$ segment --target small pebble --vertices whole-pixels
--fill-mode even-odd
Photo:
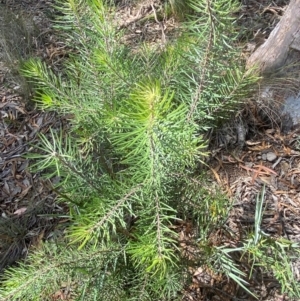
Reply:
[[[272,161],[276,160],[277,157],[275,153],[272,152],[268,152],[266,155],[266,160],[270,162],[274,162]]]
[[[252,163],[254,162],[245,162],[245,166],[251,168],[252,168],[254,164]]]

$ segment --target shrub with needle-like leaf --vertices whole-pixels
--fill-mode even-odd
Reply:
[[[178,28],[178,38],[168,42],[161,50],[145,45],[136,52],[122,42],[123,32],[118,28],[114,18],[113,5],[101,0],[70,0],[57,2],[56,6],[61,13],[56,25],[74,51],[66,61],[61,74],[56,74],[40,61],[30,60],[23,66],[23,74],[34,83],[36,103],[42,108],[71,116],[70,131],[57,133],[53,130],[50,136],[42,136],[36,154],[27,155],[37,160],[36,167],[51,179],[55,175],[62,177],[59,187],[54,188],[62,199],[70,205],[70,225],[66,230],[67,247],[60,243],[49,243],[28,258],[29,269],[25,271],[25,264],[7,271],[3,281],[2,300],[45,300],[67,280],[75,290],[77,300],[137,300],[175,300],[186,277],[185,269],[181,266],[180,251],[177,244],[177,235],[172,226],[181,217],[193,211],[195,215],[203,209],[202,196],[195,191],[189,195],[185,206],[181,205],[182,196],[178,193],[193,182],[192,178],[206,154],[206,142],[203,138],[206,129],[213,127],[235,107],[257,79],[244,73],[240,66],[238,51],[234,50],[234,29],[230,13],[235,6],[224,0],[200,1],[187,1],[189,14]],[[116,295],[113,299],[107,292],[115,285]],[[215,226],[210,221],[204,227]],[[88,275],[84,281],[81,275]],[[213,220],[218,222],[217,214]],[[232,30],[229,37],[226,32]]]

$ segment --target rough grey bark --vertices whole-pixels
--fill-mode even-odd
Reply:
[[[261,74],[269,74],[291,65],[291,64],[300,63],[300,0],[291,0],[282,18],[270,35],[268,39],[260,46],[259,46],[249,58],[247,62],[247,68],[251,68],[253,66],[257,66]]]

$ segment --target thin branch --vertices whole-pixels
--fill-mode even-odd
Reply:
[[[90,228],[88,232],[91,233],[97,228],[100,228],[114,213],[125,201],[139,189],[141,185],[138,185],[138,186],[134,188],[121,199],[118,202],[102,219],[91,228]]]
[[[71,171],[77,175],[83,180],[91,187],[97,191],[97,192],[102,193],[102,191],[91,181],[81,172],[79,171],[67,161],[60,155],[57,153],[55,154],[62,164],[64,166],[71,170]]]
[[[158,252],[161,259],[163,256],[162,238],[161,223],[159,211],[160,211],[160,204],[158,196],[156,191],[155,199],[156,207],[156,212],[157,230],[158,248]]]
[[[156,10],[154,7],[153,2],[152,0],[151,6],[154,16],[156,23],[159,24],[160,30],[161,28],[162,36],[162,43],[164,46],[166,42],[166,38],[164,28],[165,30],[164,26],[164,22],[160,22],[157,17]]]
[[[211,4],[210,0],[207,0],[207,6],[209,15],[210,27],[208,42],[205,52],[205,56],[204,61],[202,65],[202,68],[200,80],[194,97],[192,103],[190,107],[190,110],[187,117],[187,120],[189,123],[195,110],[200,96],[201,94],[205,79],[206,75],[206,67],[209,61],[209,57],[213,43],[214,31],[213,26],[214,28],[213,18],[213,14],[211,8]]]

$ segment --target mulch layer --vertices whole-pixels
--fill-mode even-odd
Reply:
[[[60,219],[56,217],[66,212],[63,206],[56,203],[57,195],[51,190],[51,185],[41,178],[39,174],[31,170],[31,166],[34,161],[27,159],[26,154],[38,144],[40,134],[47,135],[50,128],[62,128],[64,120],[57,118],[55,113],[47,113],[33,109],[33,105],[30,101],[30,87],[24,83],[16,70],[19,59],[26,59],[28,55],[34,55],[48,61],[54,58],[55,43],[49,21],[44,12],[51,12],[50,1],[5,1],[0,4],[0,17],[1,21],[8,15],[11,21],[6,22],[6,28],[0,26],[0,37],[9,34],[9,45],[5,44],[5,39],[0,40],[0,214],[0,271],[7,266],[19,259],[25,257],[30,247],[39,245],[42,240],[49,239],[54,235]],[[20,45],[20,40],[24,39],[23,31],[19,31],[20,26],[23,29],[31,18],[38,29],[31,32],[28,48],[30,48],[30,52],[20,54],[14,45]],[[11,63],[15,60],[16,65]]]
[[[63,205],[56,202],[57,197],[49,184],[30,168],[34,161],[27,160],[26,155],[39,141],[39,134],[48,135],[50,129],[65,128],[66,122],[53,113],[47,113],[34,109],[30,101],[30,89],[24,89],[14,75],[14,70],[5,64],[3,57],[0,61],[0,236],[0,271],[17,260],[26,256],[30,246],[38,246],[40,242],[56,235],[64,221],[56,217],[66,211]],[[234,200],[228,223],[233,232],[239,233],[241,228],[253,226],[256,199],[264,184],[266,188],[265,209],[261,229],[273,237],[284,237],[295,242],[300,242],[300,149],[299,130],[295,129],[285,134],[281,132],[280,127],[274,126],[258,126],[255,134],[248,135],[243,149],[236,153],[214,145],[210,162],[212,176]],[[126,43],[133,45],[141,41],[163,46],[167,39],[173,36],[177,21],[157,18],[156,12],[159,7],[159,1],[121,1],[118,13],[120,28],[127,29]],[[53,66],[58,65],[66,53],[65,45],[56,38],[48,17],[54,12],[51,7],[52,1],[25,0],[21,1],[0,1],[0,10],[5,7],[14,13],[33,18],[39,33],[32,36],[34,54]],[[247,41],[244,51],[246,57],[263,42],[280,19],[289,1],[268,1],[243,0],[241,8],[237,16],[241,29],[240,42]],[[237,287],[229,281],[212,273],[208,268],[200,266],[189,270],[193,282],[185,289],[183,300],[197,301],[222,300],[251,300],[250,296],[245,296]],[[281,294],[277,282],[273,279],[261,279],[251,286],[259,294],[259,300],[287,301],[292,300]],[[300,260],[295,260],[293,268],[295,276],[300,281]],[[188,236],[191,229],[186,222],[181,231],[183,236]],[[251,108],[252,115],[256,114],[256,103]],[[221,231],[214,236],[223,236]]]

